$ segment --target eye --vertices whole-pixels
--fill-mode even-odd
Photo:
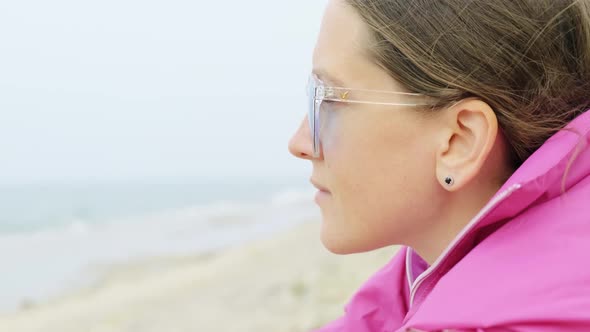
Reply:
[[[326,99],[324,99],[322,103],[330,107],[333,107],[341,103],[338,101]]]
[[[342,102],[332,100],[328,100],[324,99],[322,103],[322,109],[325,110],[330,111],[338,108],[338,107],[341,103]]]

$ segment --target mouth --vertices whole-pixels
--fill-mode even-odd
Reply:
[[[328,189],[317,182],[313,179],[310,179],[310,181],[314,187],[318,189],[319,191],[323,193],[328,193],[329,195],[330,191]]]

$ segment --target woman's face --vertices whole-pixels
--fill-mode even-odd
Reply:
[[[318,158],[313,157],[311,136],[308,122],[305,118],[289,143],[291,153],[300,158],[310,160],[313,166],[312,182],[328,191],[315,196],[322,213],[321,240],[326,248],[335,253],[350,253],[367,251],[393,244],[406,244],[421,235],[436,218],[436,212],[440,203],[436,196],[443,190],[438,183],[435,175],[436,131],[436,116],[427,116],[412,106],[387,106],[364,104],[324,103],[321,113],[321,152]],[[326,9],[313,57],[314,72],[327,85],[351,88],[396,91],[404,92],[404,88],[368,57],[366,49],[369,38],[368,29],[358,14],[342,0],[332,0]]]

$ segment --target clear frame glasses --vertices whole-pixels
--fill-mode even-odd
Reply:
[[[315,74],[312,74],[309,79],[307,87],[308,105],[308,116],[309,124],[313,146],[313,157],[317,158],[320,154],[320,113],[322,109],[322,103],[325,101],[331,101],[344,103],[382,105],[391,106],[424,106],[429,104],[425,102],[425,96],[421,94],[411,93],[376,90],[356,89],[326,86]]]

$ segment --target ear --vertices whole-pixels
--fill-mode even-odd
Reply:
[[[494,146],[498,132],[498,125],[497,118],[492,108],[486,103],[477,99],[469,98],[456,103],[444,112],[441,119],[443,127],[439,138],[440,142],[436,157],[436,173],[438,180],[443,187],[450,191],[456,191],[463,187],[476,177],[482,169]],[[450,176],[453,181],[450,186],[444,179]]]

